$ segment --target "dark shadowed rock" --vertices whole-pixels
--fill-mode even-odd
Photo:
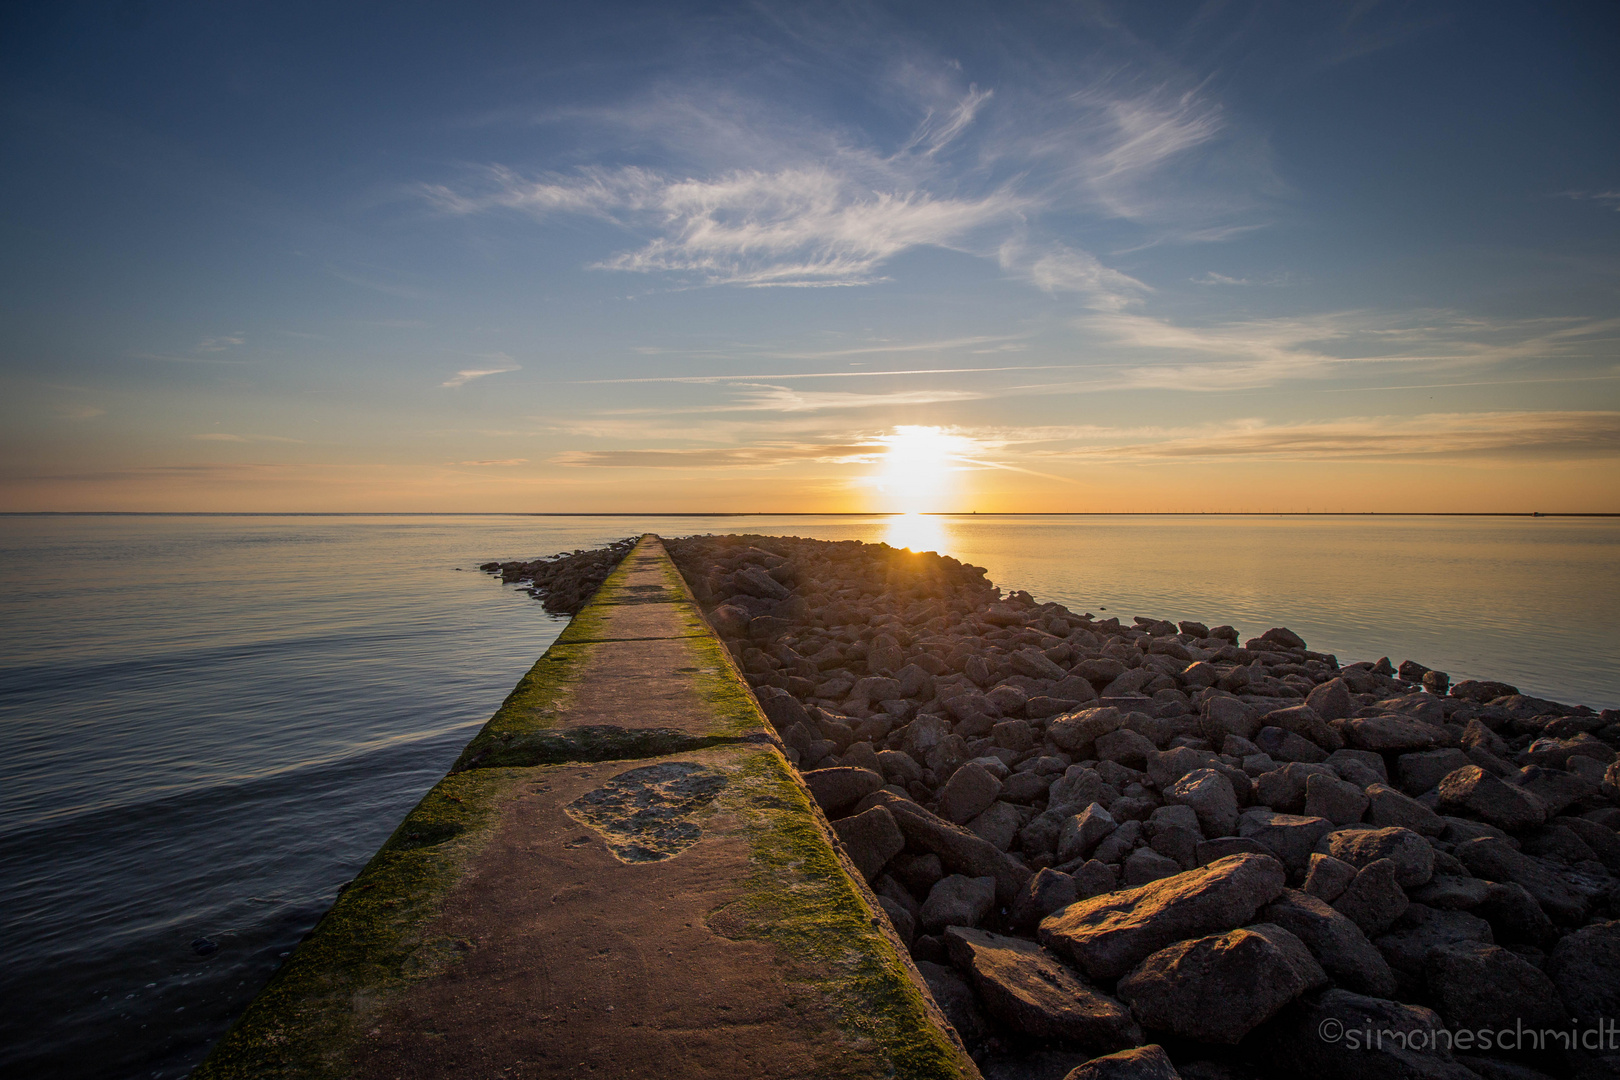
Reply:
[[[802,774],[805,783],[818,804],[829,816],[843,811],[883,786],[883,776],[864,769],[840,766],[831,768],[813,770]]]
[[[1059,863],[1065,863],[1087,854],[1101,841],[1117,829],[1118,824],[1111,814],[1098,803],[1093,802],[1082,811],[1065,819],[1061,828],[1058,839],[1057,855]]]
[[[1350,717],[1354,713],[1355,705],[1348,688],[1342,678],[1334,678],[1315,687],[1306,697],[1306,702],[1323,720],[1328,721]]]
[[[1440,910],[1472,910],[1487,901],[1493,883],[1469,876],[1446,875],[1437,873],[1429,883],[1411,892],[1411,898],[1416,902]]]
[[[920,916],[921,929],[934,934],[949,926],[974,927],[987,916],[995,901],[995,880],[989,877],[972,878],[958,874],[947,876],[934,885],[922,906]]]
[[[1444,1019],[1454,1028],[1473,1027],[1509,1028],[1521,1020],[1526,1028],[1565,1028],[1569,1019],[1548,975],[1508,950],[1492,944],[1473,942],[1439,946],[1430,950],[1425,961],[1425,978],[1429,996]]]
[[[1344,747],[1344,739],[1334,728],[1307,703],[1274,710],[1261,717],[1261,725],[1278,727],[1305,739],[1323,751],[1331,752]]]
[[[1351,719],[1338,722],[1338,727],[1346,742],[1352,748],[1380,753],[1434,749],[1451,741],[1452,737],[1444,728],[1418,720],[1392,715]]]
[[[1396,989],[1396,980],[1384,958],[1355,923],[1322,900],[1300,891],[1286,890],[1282,896],[1261,910],[1258,920],[1283,927],[1304,943],[1336,984],[1359,992],[1379,996],[1392,995]]]
[[[1408,795],[1415,796],[1422,794],[1437,786],[1441,779],[1458,769],[1470,766],[1470,760],[1462,750],[1455,748],[1443,748],[1400,755],[1396,763],[1396,778],[1399,789]]]
[[[1407,910],[1410,900],[1397,881],[1395,863],[1388,859],[1380,859],[1361,867],[1352,881],[1331,905],[1352,921],[1370,938],[1382,932]]]
[[[1312,741],[1297,734],[1278,727],[1264,726],[1255,737],[1255,745],[1274,760],[1288,762],[1317,763],[1324,762],[1329,753]]]
[[[1233,834],[1237,826],[1239,809],[1233,786],[1226,776],[1212,769],[1199,769],[1185,775],[1163,792],[1166,803],[1190,806],[1197,815],[1205,836],[1211,838]]]
[[[1018,890],[1032,872],[1024,865],[974,833],[951,824],[911,802],[883,793],[884,800],[881,804],[889,810],[912,846],[936,853],[947,868],[972,876],[990,876],[994,878],[996,899],[1003,904],[1011,904]]]
[[[1305,810],[1305,816],[1325,818],[1333,824],[1341,826],[1359,822],[1368,809],[1369,799],[1361,787],[1338,778],[1321,775],[1307,777]]]
[[[1436,1032],[1444,1026],[1440,1017],[1430,1009],[1367,996],[1340,988],[1307,997],[1288,1009],[1265,1032],[1270,1059],[1278,1075],[1323,1080],[1480,1080],[1473,1072],[1455,1062],[1441,1036],[1436,1050]],[[1365,1039],[1363,1032],[1401,1032],[1406,1038]]]
[[[941,816],[958,825],[965,825],[993,804],[1001,792],[1002,784],[984,765],[970,761],[952,774],[939,795],[939,811]]]
[[[1286,881],[1283,865],[1270,856],[1246,854],[1224,858],[1199,869],[1156,881],[1138,888],[1109,893],[1078,902],[1044,919],[1038,929],[1042,943],[1073,960],[1089,977],[1099,980],[1117,979],[1149,955],[1176,941],[1231,929],[1250,921],[1257,910],[1280,894]]]
[[[1153,953],[1118,983],[1117,992],[1144,1027],[1206,1042],[1234,1044],[1303,992],[1326,983],[1327,976],[1300,939],[1278,926],[1263,923],[1197,939],[1179,942]]]
[[[1176,861],[1149,848],[1145,847],[1132,852],[1124,861],[1123,868],[1126,887],[1135,887],[1180,873],[1183,869]]]
[[[904,836],[892,816],[885,808],[880,806],[871,808],[860,814],[845,818],[833,823],[832,827],[855,865],[868,880],[875,878],[893,857],[903,850],[905,843]]]
[[[1312,853],[1302,890],[1330,905],[1346,890],[1357,874],[1357,868],[1326,854]]]
[[[1433,874],[1434,848],[1421,836],[1410,830],[1396,827],[1379,829],[1341,829],[1327,835],[1318,850],[1360,869],[1375,861],[1389,858],[1395,865],[1397,882],[1405,889],[1425,884]]]
[[[1044,918],[1076,901],[1079,897],[1074,876],[1048,868],[1039,871],[1020,889],[1011,909],[1011,920],[1014,927],[1031,930]]]
[[[1487,773],[1477,765],[1468,765],[1447,775],[1438,783],[1439,803],[1436,809],[1442,814],[1459,814],[1477,818],[1506,831],[1511,832],[1539,826],[1545,821],[1548,812],[1545,804],[1523,789],[1509,785]]]
[[[1511,882],[1488,882],[1485,899],[1470,911],[1490,923],[1496,943],[1507,944],[1522,943],[1544,948],[1557,939],[1557,931],[1546,913],[1531,894],[1521,885]]]
[[[1016,807],[1006,801],[997,801],[967,824],[968,830],[993,844],[998,850],[1007,851],[1016,837],[1023,819]]]
[[[1445,823],[1433,810],[1414,799],[1379,782],[1366,787],[1368,802],[1365,821],[1380,828],[1391,827],[1406,828],[1425,836],[1437,836],[1445,831]]]
[[[1115,891],[1118,887],[1118,868],[1112,865],[1092,858],[1073,871],[1078,900],[1084,900]]]
[[[1058,717],[1049,723],[1046,735],[1061,749],[1073,755],[1091,751],[1098,737],[1120,728],[1123,724],[1123,716],[1118,709],[1109,706],[1088,708]]]
[[[977,996],[965,978],[952,967],[920,959],[916,965],[933,996],[948,1020],[966,1042],[975,1043],[990,1035],[991,1028],[980,1007]]]
[[[1480,837],[1457,845],[1456,855],[1473,875],[1497,882],[1510,882],[1520,885],[1531,895],[1554,922],[1569,925],[1578,925],[1584,920],[1589,907],[1589,897],[1558,873],[1551,865],[1514,849],[1509,842],[1492,837]]]
[[[901,902],[886,895],[878,895],[877,899],[880,907],[884,910],[900,939],[909,946],[916,936],[916,923],[911,909]]]
[[[945,941],[954,965],[968,973],[988,1012],[1013,1030],[1037,1037],[1065,1039],[1087,1048],[1105,1052],[1138,1044],[1143,1034],[1124,1005],[1092,987],[1039,945],[1025,940],[957,926],[946,930]]]
[[[1180,1076],[1162,1047],[1155,1043],[1095,1058],[1075,1068],[1065,1076],[1063,1080],[1180,1080]]]
[[[1594,1018],[1620,1018],[1620,920],[1595,923],[1567,935],[1553,949],[1547,963],[1547,970],[1562,1000],[1572,1015],[1589,1024]]]
[[[1256,841],[1272,852],[1296,879],[1306,872],[1312,852],[1320,840],[1329,833],[1333,826],[1326,818],[1290,815],[1260,807],[1244,811],[1240,818],[1238,830],[1240,836]]]
[[[1483,920],[1461,911],[1439,911],[1414,903],[1394,925],[1391,931],[1376,938],[1373,943],[1394,970],[1410,977],[1420,987],[1430,952],[1441,946],[1463,944],[1493,944],[1490,926]]]
[[[1200,841],[1195,848],[1195,865],[1200,867],[1205,866],[1225,857],[1243,854],[1253,854],[1276,858],[1268,848],[1254,840],[1233,836]]]

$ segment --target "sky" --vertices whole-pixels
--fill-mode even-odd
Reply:
[[[1620,7],[1612,3],[1378,2],[548,4],[148,3],[9,5],[0,40],[0,510],[700,512],[1620,512]]]

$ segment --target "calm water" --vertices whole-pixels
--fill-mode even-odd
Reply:
[[[0,918],[6,958],[0,984],[0,1070],[38,1077],[173,1077],[183,1075],[220,1033],[562,627],[528,597],[470,569],[487,558],[532,557],[636,534],[744,531],[872,540],[939,550],[988,568],[995,582],[1092,612],[1231,622],[1247,635],[1284,624],[1343,659],[1412,658],[1462,677],[1491,676],[1558,699],[1609,707],[1620,704],[1620,521],[1565,519],[1106,517],[807,518],[243,517],[0,517],[0,698]],[[189,945],[205,935],[221,947],[202,958]]]

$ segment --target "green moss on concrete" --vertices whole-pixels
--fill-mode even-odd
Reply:
[[[245,1080],[267,1077],[336,1077],[348,1075],[347,1052],[380,1008],[411,982],[437,974],[460,956],[464,943],[423,936],[470,859],[492,834],[499,807],[527,770],[480,770],[447,776],[424,797],[352,883],[192,1076],[198,1080]]]
[[[977,1073],[965,1053],[937,1024],[892,940],[877,929],[878,917],[847,873],[802,785],[792,777],[788,762],[773,750],[752,756],[737,772],[723,796],[724,808],[746,821],[753,870],[745,883],[746,895],[712,914],[709,925],[724,936],[768,941],[784,960],[787,979],[808,989],[828,1008],[851,1050],[885,1057],[898,1078],[956,1078]]]
[[[555,728],[570,702],[582,671],[595,647],[590,645],[561,646],[555,642],[523,677],[492,717],[469,743],[452,767],[452,773],[492,764],[487,759],[515,739]]]

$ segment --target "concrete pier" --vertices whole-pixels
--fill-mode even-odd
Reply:
[[[656,537],[646,536],[465,749],[451,773],[428,793],[199,1068],[195,1077],[737,1077],[977,1077],[977,1071],[941,1014],[858,872],[840,854],[823,816],[779,750],[757,703]]]

